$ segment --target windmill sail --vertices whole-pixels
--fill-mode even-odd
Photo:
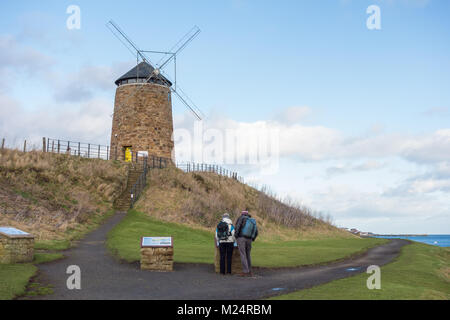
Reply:
[[[131,74],[137,73],[139,79],[139,66],[145,70],[148,75],[145,82],[152,82],[166,85],[191,112],[198,120],[202,119],[200,115],[204,114],[181,89],[177,84],[176,79],[176,55],[179,53],[201,32],[199,28],[195,26],[173,46],[169,52],[158,52],[169,56],[165,61],[162,58],[159,63],[155,64],[156,68],[151,64],[150,60],[145,53],[148,52],[156,52],[158,51],[148,51],[140,50],[138,47],[114,21],[110,20],[106,26],[133,55],[137,57],[137,64],[136,68],[130,71]],[[169,64],[172,60],[175,61],[175,80],[174,82],[170,81],[162,69]],[[143,88],[137,88],[132,96],[136,95]],[[120,79],[116,81],[116,85],[123,77],[127,78],[127,75],[123,75]],[[139,58],[147,64],[139,63]],[[118,109],[127,103],[126,100]],[[171,85],[175,82],[175,88]]]

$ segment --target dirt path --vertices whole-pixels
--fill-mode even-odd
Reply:
[[[175,264],[175,271],[170,273],[164,273],[141,271],[138,263],[130,264],[117,262],[106,250],[105,241],[107,233],[124,217],[125,213],[117,213],[104,223],[101,227],[84,238],[77,247],[63,253],[68,258],[39,266],[39,274],[35,281],[45,285],[51,285],[55,291],[52,295],[35,297],[35,299],[164,299],[174,300],[195,299],[223,299],[227,300],[240,299],[259,299],[307,288],[360,273],[365,272],[368,266],[373,265],[381,266],[392,261],[400,253],[400,249],[410,242],[403,240],[393,240],[387,244],[370,249],[364,254],[358,257],[340,262],[322,266],[283,269],[279,270],[257,269],[255,278],[243,278],[236,276],[222,276],[214,274],[213,265]],[[71,265],[78,265],[81,270],[81,290],[68,290],[66,286],[68,275],[65,270]],[[365,282],[360,286],[366,286]]]

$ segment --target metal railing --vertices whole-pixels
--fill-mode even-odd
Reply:
[[[141,174],[136,182],[132,187],[130,191],[130,197],[131,201],[130,204],[130,208],[132,208],[139,198],[142,192],[145,188],[147,184],[147,175],[150,169],[163,169],[169,167],[172,162],[169,158],[158,157],[153,156],[149,158],[145,157],[141,159],[139,157],[137,163],[132,163],[132,165],[129,169],[129,174],[132,168],[135,170],[142,170],[142,174]]]
[[[244,183],[243,177],[239,176],[238,173],[225,168],[218,165],[213,164],[197,163],[188,162],[184,163],[177,163],[176,167],[186,172],[203,172],[214,173],[222,176],[231,178],[236,180],[242,183]]]
[[[45,144],[43,148],[45,152],[63,154],[82,157],[87,158],[94,158],[106,160],[111,160],[110,151],[110,147],[108,146],[96,144],[78,142],[47,138],[45,141]]]
[[[128,156],[124,149],[116,146],[111,147],[106,145],[88,143],[48,138],[43,138],[43,151],[53,153],[64,154],[86,158],[94,159],[113,160],[122,160],[134,163],[142,162],[142,159],[148,157],[148,155],[141,152],[130,150]]]
[[[146,186],[147,182],[147,174],[149,169],[147,163],[148,158],[144,158],[143,163],[143,171],[136,182],[132,187],[130,191],[130,197],[131,201],[130,204],[130,208],[134,208],[133,207],[135,203]]]

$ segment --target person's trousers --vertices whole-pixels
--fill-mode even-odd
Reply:
[[[240,254],[243,269],[243,273],[250,273],[251,271],[251,257],[252,239],[249,239],[242,237],[236,239],[238,246]]]
[[[226,268],[227,273],[231,274],[232,259],[233,253],[234,243],[221,243],[219,244],[220,258],[220,272],[221,274],[225,274],[225,263],[226,261],[227,270]]]

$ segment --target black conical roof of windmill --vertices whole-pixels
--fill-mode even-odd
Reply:
[[[126,80],[138,79],[142,79],[144,80],[149,78],[155,69],[148,62],[143,61],[115,81],[115,84],[119,86],[121,84]],[[160,74],[158,76],[154,76],[149,79],[148,82],[154,83],[170,87],[172,84],[170,81]]]

